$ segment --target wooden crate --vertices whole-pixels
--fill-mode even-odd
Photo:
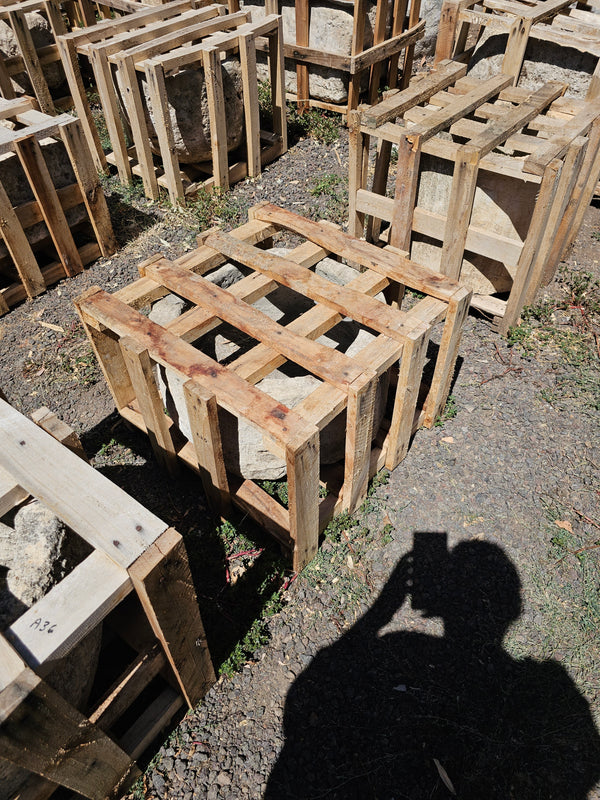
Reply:
[[[435,59],[435,64],[450,57],[467,61],[475,48],[467,46],[487,28],[496,33],[507,35],[507,43],[502,65],[502,73],[513,76],[515,85],[519,79],[528,42],[534,40],[553,43],[557,45],[590,54],[598,59],[587,94],[588,100],[596,99],[600,93],[600,4],[595,0],[575,3],[569,0],[484,0],[480,3],[475,0],[445,0],[442,9]]]
[[[103,800],[125,786],[139,774],[135,761],[180,708],[196,704],[215,680],[183,542],[180,535],[4,401],[0,401],[0,517],[31,496],[39,499],[94,549],[89,556],[0,635],[0,748],[2,759],[32,773],[21,797],[48,798],[58,786],[64,786],[88,798]],[[82,714],[46,682],[52,670],[90,631],[102,624],[121,634],[136,655],[90,710]],[[144,691],[143,709],[134,713],[131,707]],[[124,717],[127,729],[117,736],[114,732]],[[48,426],[47,412],[40,420]]]
[[[159,185],[166,187],[173,202],[181,202],[201,186],[226,188],[235,181],[260,174],[262,165],[271,161],[287,150],[287,132],[283,94],[283,66],[280,17],[272,14],[259,24],[252,24],[245,12],[227,15],[225,7],[217,4],[194,9],[187,1],[177,0],[167,5],[148,8],[115,21],[107,20],[93,27],[65,35],[59,42],[79,116],[87,115],[88,127],[93,127],[77,64],[77,54],[88,57],[92,65],[112,146],[114,162],[124,183],[130,182],[132,174],[141,175],[147,197],[158,198]],[[164,79],[185,68],[200,65],[204,68],[207,84],[213,167],[201,164],[193,175],[189,164],[183,174],[175,150]],[[227,118],[220,69],[221,54],[239,51],[244,97],[246,159],[230,165],[227,149]],[[256,62],[256,37],[268,39],[272,90],[273,132],[260,130]],[[155,168],[145,117],[144,102],[138,84],[138,75],[145,75],[149,89],[152,111],[161,154],[162,170]],[[120,120],[118,99],[111,73],[112,66],[118,70],[135,147],[128,149],[125,130]],[[90,130],[90,143],[95,142],[100,167],[103,161],[97,134]]]
[[[84,266],[100,256],[111,255],[117,248],[104,195],[79,120],[65,114],[52,117],[34,109],[32,98],[23,97],[15,100],[0,100],[0,119],[13,127],[0,127],[0,155],[18,159],[35,200],[13,208],[2,182],[2,167],[0,161],[0,215],[2,219],[0,234],[6,246],[10,260],[3,268],[0,263],[0,315],[24,299],[38,295],[54,282],[81,272]],[[62,143],[75,176],[75,183],[56,189],[44,157],[44,147],[39,142],[49,138]],[[83,206],[95,240],[78,246],[64,214],[75,206]],[[27,237],[27,230],[39,222],[45,223],[48,238],[32,247]]]
[[[295,41],[285,41],[284,48],[285,59],[296,64],[297,94],[288,94],[288,98],[297,103],[298,110],[302,111],[312,108],[321,108],[346,114],[358,105],[364,74],[368,73],[367,97],[371,103],[376,100],[382,79],[390,89],[398,85],[398,68],[401,61],[401,86],[407,85],[411,75],[415,43],[424,36],[425,22],[419,20],[420,0],[407,0],[399,3],[388,0],[377,0],[376,16],[373,34],[373,46],[364,48],[367,7],[365,0],[354,1],[351,54],[347,55],[318,49],[309,46],[309,35],[311,8],[309,0],[295,0]],[[349,81],[348,100],[346,104],[336,104],[322,101],[310,96],[309,81],[311,66],[322,67],[346,73]],[[265,0],[265,10],[267,14],[280,13],[280,3],[276,0]],[[240,0],[228,0],[229,10],[233,12],[240,10]]]
[[[422,424],[431,426],[444,407],[453,373],[462,324],[471,295],[452,280],[415,265],[394,249],[382,250],[345,234],[336,225],[312,221],[265,203],[253,208],[250,221],[230,234],[212,232],[197,250],[173,262],[158,256],[139,266],[143,278],[112,296],[95,287],[76,303],[121,415],[149,434],[157,456],[168,469],[180,459],[200,473],[208,497],[224,510],[231,499],[272,533],[292,556],[295,570],[303,567],[316,553],[319,533],[337,510],[354,510],[365,495],[369,476],[385,465],[392,470],[406,454],[412,433]],[[222,410],[259,428],[269,448],[286,462],[290,508],[286,510],[253,481],[236,477],[224,459],[218,411]],[[322,381],[314,391],[291,411],[254,385],[287,361],[302,368]],[[203,335],[224,322],[256,340],[256,346],[225,367],[197,349]],[[154,365],[174,371],[181,381],[194,441],[184,439],[165,410],[153,372]],[[282,285],[317,303],[284,327],[250,305]],[[346,315],[379,334],[353,358],[314,340],[337,325]],[[335,468],[319,470],[320,432],[331,420],[346,413],[345,458]],[[191,300],[192,309],[165,327],[152,323],[135,309],[171,292]],[[374,395],[380,378],[397,365],[397,389],[389,395],[391,413],[372,449]],[[342,287],[309,270],[330,253],[367,269]],[[232,259],[251,273],[225,291],[200,276]],[[384,289],[396,291],[405,284],[427,295],[407,312],[372,298]],[[418,401],[432,324],[443,321],[444,327],[430,387]],[[283,258],[255,247],[281,230],[295,232],[307,240]],[[320,482],[327,490],[327,497],[319,498]]]
[[[60,55],[55,43],[36,50],[26,18],[26,13],[37,11],[47,18],[55,39],[66,31],[65,23],[58,0],[24,0],[18,2],[0,4],[0,19],[9,25],[14,32],[20,51],[20,55],[9,58],[0,57],[0,94],[7,99],[13,99],[16,95],[10,77],[21,72],[26,72],[29,78],[41,110],[49,114],[55,113],[55,106],[42,67],[53,62],[60,62]]]
[[[467,66],[454,62],[441,62],[433,73],[413,82],[407,91],[392,93],[378,105],[364,107],[354,113],[351,132],[350,231],[359,236],[366,230],[367,240],[378,241],[382,220],[391,224],[385,235],[393,245],[410,251],[412,258],[460,281],[474,290],[472,305],[493,317],[498,328],[504,333],[515,324],[524,305],[532,302],[539,286],[550,281],[562,254],[575,237],[592,196],[600,168],[600,102],[562,97],[566,85],[550,81],[534,91],[511,87],[512,77],[500,75],[483,82],[464,76]],[[372,178],[367,170],[370,140],[380,143]],[[397,165],[390,167],[390,144],[397,145]]]

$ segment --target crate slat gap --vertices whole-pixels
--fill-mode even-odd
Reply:
[[[314,222],[269,204],[260,204],[251,210],[249,222],[228,234],[213,231],[203,235],[198,249],[172,262],[157,255],[140,265],[141,279],[112,296],[95,287],[75,301],[121,415],[149,433],[156,455],[168,469],[174,467],[174,455],[201,474],[207,495],[225,515],[232,500],[272,533],[292,556],[294,569],[300,569],[316,554],[318,536],[335,511],[353,511],[365,496],[368,478],[384,466],[393,469],[406,454],[412,434],[420,425],[431,426],[443,409],[451,383],[463,323],[471,294],[452,280],[410,262],[403,253],[391,247],[382,250],[348,235],[332,224]],[[290,504],[287,511],[251,480],[238,477],[225,464],[217,411],[219,407],[261,429],[266,447],[286,461]],[[291,411],[254,385],[288,360],[324,381]],[[204,335],[225,322],[256,340],[256,345],[225,367],[192,346]],[[193,441],[183,438],[164,411],[152,365],[174,371],[183,383]],[[283,285],[314,301],[310,308],[284,327],[250,305]],[[377,334],[361,352],[351,357],[314,341],[348,316]],[[343,465],[319,468],[319,431],[346,409],[345,455]],[[189,310],[163,328],[135,310],[166,295],[171,291],[193,303]],[[397,387],[391,395],[391,416],[372,443],[375,392],[379,379],[399,361]],[[329,253],[363,268],[346,286],[335,284],[310,270]],[[402,284],[427,295],[406,312],[380,301],[374,295]],[[224,291],[201,277],[230,259],[251,272]],[[299,233],[306,241],[283,258],[256,247],[282,229]],[[418,404],[431,327],[443,321],[443,330],[432,380]],[[319,483],[328,489],[327,497],[319,499]]]

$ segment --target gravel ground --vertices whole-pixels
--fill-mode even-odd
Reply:
[[[391,475],[375,484],[360,513],[335,525],[327,535],[316,561],[282,591],[255,644],[242,653],[239,672],[222,676],[206,698],[171,731],[128,798],[282,798],[516,798],[600,798],[598,643],[597,549],[573,554],[573,550],[594,545],[598,537],[600,372],[597,341],[590,333],[568,281],[563,275],[539,296],[549,315],[525,320],[509,347],[484,317],[468,317],[451,402],[439,426],[416,433],[407,457]],[[136,200],[132,206],[114,190],[110,202],[123,250],[0,319],[2,386],[10,401],[25,413],[46,404],[79,431],[95,465],[182,532],[186,540],[215,666],[222,664],[265,603],[262,562],[275,557],[272,541],[257,539],[266,552],[247,561],[238,581],[226,575],[224,549],[191,474],[174,483],[154,466],[146,440],[118,419],[70,302],[94,283],[112,292],[137,277],[136,264],[158,249],[173,258],[192,246],[198,224],[192,217]],[[265,198],[302,213],[344,219],[347,138],[345,132],[333,146],[303,138],[257,179],[238,186],[222,216],[229,228],[244,220],[246,207]],[[596,236],[600,228],[600,207],[591,206],[567,264],[569,275],[600,274]],[[310,193],[325,181],[330,188],[317,196]]]

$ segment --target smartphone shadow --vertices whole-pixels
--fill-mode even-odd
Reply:
[[[391,800],[458,797],[462,800],[540,800],[584,800],[600,776],[600,741],[587,702],[562,666],[553,660],[513,659],[503,648],[503,637],[521,612],[520,580],[516,569],[500,547],[481,541],[464,541],[447,551],[445,534],[415,532],[413,550],[401,560],[373,606],[336,644],[322,650],[295,682],[287,697],[284,718],[285,745],[269,779],[266,800],[328,798]],[[413,607],[426,616],[442,617],[445,635],[433,636],[404,630],[387,633],[383,630],[409,596]]]

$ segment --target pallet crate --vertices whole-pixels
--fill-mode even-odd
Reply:
[[[109,256],[117,249],[106,202],[79,120],[65,114],[52,117],[34,109],[32,98],[23,97],[15,100],[0,100],[0,118],[4,123],[0,130],[0,157],[18,159],[35,200],[13,208],[0,176],[0,234],[6,246],[10,263],[3,268],[0,264],[0,315],[25,298],[32,298],[60,279],[78,274],[84,266],[100,256]],[[75,183],[56,189],[45,160],[43,140],[49,139],[62,143],[75,176]],[[77,206],[83,206],[95,240],[78,246],[71,231],[65,213]],[[27,238],[27,230],[39,222],[45,223],[48,237],[33,246]]]
[[[283,66],[280,18],[273,14],[258,24],[252,24],[245,12],[227,15],[224,6],[216,4],[194,9],[189,2],[176,1],[167,5],[147,8],[116,21],[108,20],[91,28],[66,34],[59,42],[79,114],[89,114],[77,65],[77,54],[89,57],[92,66],[113,150],[113,159],[123,183],[131,182],[132,172],[142,177],[146,196],[157,200],[160,186],[167,187],[172,202],[181,202],[201,186],[225,188],[248,175],[258,176],[263,165],[287,151],[287,132],[283,94]],[[195,175],[182,174],[175,149],[166,92],[165,79],[185,68],[203,66],[206,78],[212,147],[212,177],[197,177],[211,170],[207,165],[198,165]],[[220,69],[221,54],[239,51],[242,74],[245,125],[246,159],[230,166],[227,148],[227,118]],[[256,67],[256,37],[268,39],[272,90],[273,132],[262,131],[260,127]],[[144,102],[138,84],[140,74],[146,77],[163,170],[155,168],[145,117]],[[118,98],[111,73],[113,67],[118,70],[134,146],[128,150],[124,128],[120,122]],[[97,148],[99,162],[105,158]]]
[[[340,7],[353,7],[353,28],[351,53],[347,55],[309,47],[311,6],[309,0],[295,0],[295,41],[287,41],[284,28],[284,58],[295,65],[297,82],[297,94],[289,93],[288,98],[295,102],[299,111],[304,111],[310,108],[322,108],[347,115],[348,111],[357,107],[365,74],[368,73],[367,98],[375,103],[383,76],[387,86],[392,88],[398,85],[398,68],[401,60],[401,85],[407,85],[411,75],[415,43],[424,36],[425,22],[419,20],[420,0],[406,0],[399,3],[388,0],[377,0],[376,15],[373,33],[373,45],[365,50],[367,2],[363,0],[351,3],[341,0]],[[347,74],[349,83],[347,104],[336,104],[322,101],[310,96],[309,83],[311,66],[335,70]],[[281,13],[281,3],[277,0],[265,0],[265,14]],[[230,12],[240,11],[240,0],[227,0]],[[265,43],[259,43],[260,49],[265,50]]]
[[[569,0],[484,0],[480,3],[475,0],[445,0],[442,9],[434,63],[450,58],[468,61],[475,47],[466,48],[485,28],[499,34],[506,34],[507,40],[501,71],[513,77],[516,86],[519,79],[528,42],[534,40],[551,43],[592,55],[598,59],[588,90],[587,99],[594,100],[600,93],[600,20],[598,13],[600,6],[596,0],[575,3]]]
[[[180,459],[200,473],[208,497],[225,511],[230,499],[271,532],[292,556],[294,568],[301,569],[316,553],[318,536],[335,511],[355,509],[365,495],[369,476],[385,465],[392,470],[406,454],[412,433],[422,424],[431,426],[444,407],[453,373],[462,326],[471,295],[455,282],[412,263],[397,250],[383,250],[350,237],[333,224],[313,222],[268,203],[253,208],[250,221],[230,234],[211,232],[197,250],[173,262],[158,256],[139,266],[143,278],[113,296],[95,288],[75,302],[121,415],[149,434],[157,456],[168,469]],[[269,448],[287,464],[289,510],[275,501],[254,481],[237,477],[224,459],[219,419],[221,408],[260,429]],[[254,385],[288,360],[322,381],[314,391],[292,411]],[[202,336],[223,321],[256,340],[256,346],[225,367],[200,351]],[[174,371],[181,381],[194,441],[183,438],[164,408],[154,376],[153,365]],[[286,286],[317,304],[285,326],[279,324],[251,305],[280,286]],[[356,356],[350,357],[314,340],[338,324],[347,315],[379,335]],[[320,432],[331,420],[346,413],[344,464],[319,470]],[[136,309],[173,291],[193,303],[192,309],[164,328],[146,319]],[[378,380],[399,362],[396,391],[390,395],[391,417],[381,430],[378,444],[372,450],[373,406]],[[309,270],[330,253],[367,269],[343,287]],[[430,387],[417,409],[431,326],[443,320],[444,327]],[[201,276],[232,259],[251,273],[225,291]],[[283,229],[304,236],[306,241],[283,258],[255,247]],[[373,298],[384,289],[397,290],[405,284],[427,295],[408,312]],[[327,497],[319,499],[319,481],[327,488]]]
[[[64,446],[8,405],[0,400],[0,517],[32,496],[40,500],[91,546],[93,552],[0,635],[0,748],[3,760],[32,773],[19,797],[48,798],[60,785],[94,800],[101,800],[126,787],[139,773],[135,761],[180,708],[197,704],[215,680],[183,542],[180,536]],[[108,651],[118,649],[118,640],[127,642],[132,660],[84,715],[47,683],[48,676],[85,636],[101,624],[114,635],[104,637]],[[144,691],[140,709],[133,705]],[[49,424],[46,411],[40,420]]]
[[[7,23],[13,31],[20,49],[20,55],[9,58],[0,57],[0,94],[6,99],[14,99],[16,95],[10,76],[26,71],[29,78],[41,111],[50,114],[55,114],[55,105],[43,71],[43,66],[60,61],[60,55],[55,43],[36,50],[26,18],[26,13],[37,11],[47,18],[55,40],[66,31],[65,23],[58,0],[22,0],[22,2],[0,3],[0,19]]]
[[[382,220],[390,225],[385,233],[392,245],[408,250],[413,259],[437,269],[475,290],[471,305],[492,316],[499,330],[504,333],[516,323],[523,305],[532,302],[539,286],[550,281],[562,254],[575,237],[592,196],[600,168],[600,102],[564,98],[565,84],[550,81],[534,91],[511,87],[512,77],[500,75],[484,82],[464,76],[467,66],[456,62],[441,62],[433,73],[413,82],[405,92],[393,92],[377,106],[365,107],[354,113],[351,132],[350,229],[356,236],[365,233],[368,240],[378,241]],[[398,146],[397,165],[390,170],[389,148],[385,159],[379,149],[371,184],[368,170],[370,139]]]

